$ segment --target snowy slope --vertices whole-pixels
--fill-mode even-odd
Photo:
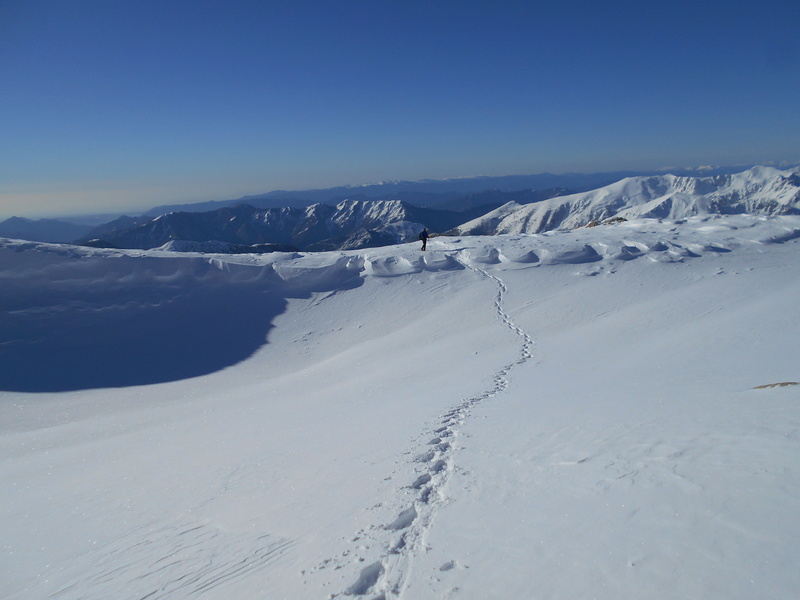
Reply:
[[[680,219],[695,215],[718,214],[759,214],[772,215],[800,213],[800,173],[798,169],[783,171],[770,167],[755,167],[741,173],[711,177],[680,177],[672,175],[627,178],[613,184],[588,192],[564,196],[525,206],[509,203],[484,216],[457,227],[454,233],[482,235],[501,233],[538,233],[555,229],[567,230],[616,217],[628,219],[651,218]]]
[[[715,216],[661,221],[649,219],[567,232],[433,239],[424,255],[416,244],[315,254],[211,255],[157,251],[115,251],[0,240],[0,527],[5,558],[0,563],[0,598],[406,598],[792,598],[799,588],[800,528],[800,385],[759,386],[799,381],[800,217]]]

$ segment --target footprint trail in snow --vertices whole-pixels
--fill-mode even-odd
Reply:
[[[492,386],[483,392],[466,398],[442,415],[430,433],[429,440],[413,459],[418,465],[419,476],[398,492],[398,505],[406,507],[399,510],[394,520],[358,533],[353,541],[368,539],[381,546],[381,553],[377,560],[364,560],[365,564],[354,582],[341,592],[330,597],[364,596],[374,600],[387,600],[391,598],[402,598],[411,579],[416,556],[425,551],[428,533],[439,509],[448,502],[444,489],[450,477],[457,469],[454,459],[461,428],[473,407],[494,397],[507,389],[509,383],[508,376],[515,367],[523,364],[532,358],[533,339],[516,324],[503,307],[507,286],[500,278],[473,264],[466,252],[448,258],[494,282],[498,288],[493,303],[499,322],[517,336],[520,345],[515,360],[503,366],[494,373]],[[455,563],[451,561],[440,567],[442,571],[454,568]]]

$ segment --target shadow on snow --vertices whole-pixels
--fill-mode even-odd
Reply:
[[[313,292],[356,287],[364,281],[351,266],[333,265],[292,281],[283,280],[272,267],[221,269],[206,262],[173,261],[171,266],[149,260],[145,270],[132,259],[107,260],[108,271],[97,267],[77,278],[74,265],[35,277],[7,281],[9,292],[0,307],[0,390],[20,392],[57,392],[154,384],[201,376],[229,367],[250,357],[265,343],[275,318],[285,311],[289,297],[306,297]]]

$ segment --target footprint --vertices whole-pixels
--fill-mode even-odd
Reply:
[[[356,582],[344,592],[349,595],[365,595],[373,587],[384,572],[384,565],[379,561],[363,568]]]
[[[432,461],[435,457],[435,451],[432,450],[425,453],[419,455],[413,460],[420,463],[428,462]]]
[[[432,474],[437,474],[444,470],[447,465],[446,461],[442,459],[437,461],[432,465],[430,470]]]
[[[420,497],[419,501],[423,504],[427,505],[430,501],[430,497],[433,491],[433,488],[429,486],[424,488]]]
[[[386,526],[386,529],[394,531],[405,529],[412,525],[418,514],[415,507],[411,505],[411,507],[401,512],[395,520],[390,524]]]
[[[417,490],[421,489],[421,488],[431,480],[431,475],[426,473],[418,477],[410,487]]]

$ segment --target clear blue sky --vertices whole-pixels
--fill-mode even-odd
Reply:
[[[634,2],[424,1],[49,0],[0,0],[0,216],[119,210],[175,202],[230,198],[277,189],[302,189],[383,180],[607,170],[800,161],[800,1]]]

